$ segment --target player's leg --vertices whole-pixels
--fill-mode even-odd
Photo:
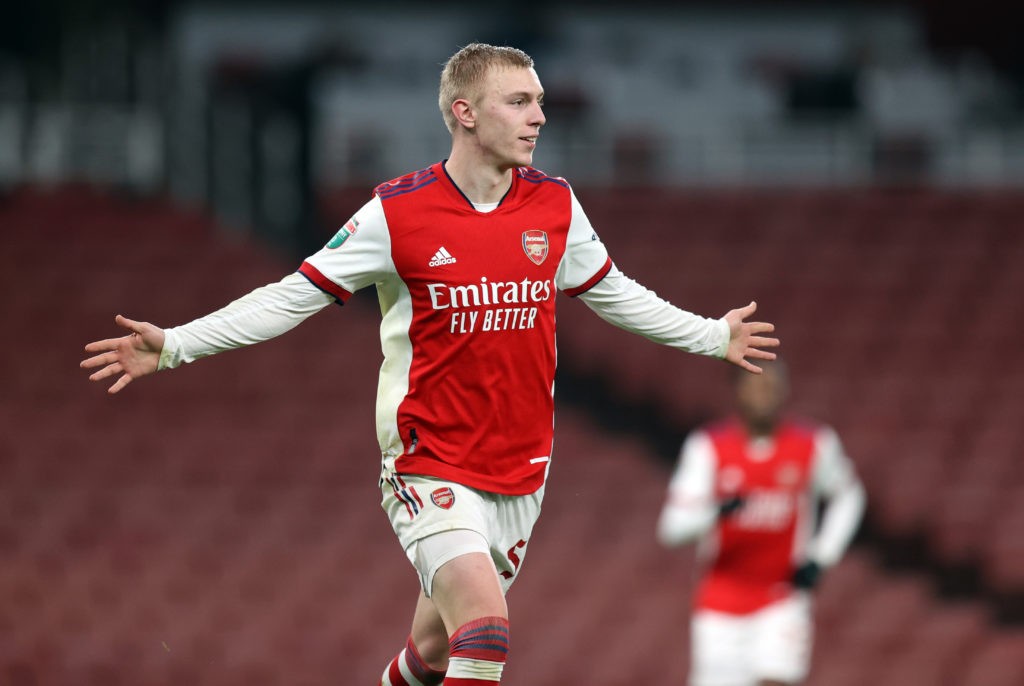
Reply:
[[[424,662],[433,669],[442,673],[447,669],[448,659],[448,634],[440,615],[432,601],[421,590],[412,625],[411,638]]]
[[[445,685],[492,685],[500,680],[509,645],[509,625],[504,595],[516,579],[525,559],[527,544],[539,514],[544,492],[543,488],[528,496],[485,496],[494,506],[485,509],[484,528],[489,538],[480,538],[477,549],[472,549],[471,540],[475,532],[452,532],[429,538],[418,545],[416,567],[422,570],[431,568],[429,558],[442,558],[440,541],[450,550],[457,546],[456,534],[463,539],[458,549],[463,554],[436,568],[433,579],[426,579],[432,590],[431,596],[442,617],[450,636],[450,659]]]
[[[449,491],[450,497],[446,502],[430,498],[431,491],[446,489],[439,481],[414,477],[401,477],[391,471],[385,471],[381,477],[382,505],[410,561],[418,573],[421,588],[407,644],[385,669],[380,684],[384,686],[431,686],[442,683],[448,659],[448,635],[437,609],[429,598],[429,590],[435,570],[452,555],[457,555],[462,550],[488,550],[481,535],[463,531],[460,527],[471,527],[478,518],[480,505],[469,492]]]
[[[759,679],[758,686],[795,686],[803,682],[809,672],[813,633],[810,597],[805,593],[797,593],[789,598],[773,604],[758,613],[754,653],[754,670]]]
[[[509,647],[509,628],[507,608],[501,584],[489,553],[473,552],[455,557],[441,566],[434,575],[431,598],[441,617],[449,636],[447,673],[444,682],[445,686],[493,686],[500,681]]]
[[[410,673],[423,685],[440,684],[446,670],[448,674],[443,683],[465,686],[484,684],[491,686],[499,682],[508,646],[507,608],[488,545],[483,536],[475,531],[458,529],[430,535],[413,543],[407,551],[419,574],[423,591],[418,602],[409,643],[388,668],[382,686],[419,686],[409,678]]]
[[[414,616],[411,633],[404,648],[386,667],[380,682],[380,686],[436,686],[442,683],[448,660],[448,636],[439,614],[431,601],[421,591]]]
[[[745,617],[704,610],[696,610],[691,621],[691,660],[689,686],[755,686],[755,680],[750,668],[750,623]]]
[[[382,479],[383,505],[408,556],[419,575],[424,595],[417,607],[412,642],[423,660],[436,670],[444,664],[438,648],[439,625],[447,636],[448,663],[445,684],[464,686],[498,684],[508,649],[508,615],[503,594],[517,577],[533,525],[540,510],[543,488],[528,496],[496,496],[432,478],[385,473]]]
[[[450,636],[448,669],[444,685],[449,686],[491,686],[500,681],[509,646],[509,626],[505,594],[517,577],[525,557],[527,544],[539,514],[544,493],[543,487],[532,494],[523,496],[505,496],[490,494],[482,497],[494,507],[487,507],[481,520],[482,530],[487,532],[478,550],[470,550],[469,540],[472,532],[458,532],[465,540],[460,550],[463,554],[438,567],[431,582],[432,598],[441,615]],[[420,554],[430,554],[435,543],[428,538],[425,546],[420,546]],[[423,559],[416,564],[418,569],[429,568]]]

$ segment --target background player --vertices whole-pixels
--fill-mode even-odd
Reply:
[[[701,552],[708,566],[697,591],[691,630],[691,686],[775,686],[800,683],[808,673],[812,640],[810,591],[816,584],[822,570],[838,562],[859,525],[865,503],[864,491],[836,433],[831,428],[780,416],[788,391],[787,370],[781,360],[765,363],[763,375],[735,375],[734,383],[738,417],[691,432],[685,442],[658,525],[658,538],[666,545],[679,545],[703,536]],[[819,498],[829,502],[819,529],[815,530]]]
[[[492,684],[500,681],[510,638],[504,594],[518,574],[542,499],[552,445],[556,289],[581,298],[604,319],[666,345],[727,360],[749,371],[760,371],[747,358],[774,358],[770,324],[745,322],[756,309],[754,302],[713,321],[674,307],[618,272],[567,183],[529,167],[544,119],[542,89],[531,59],[519,50],[472,43],[453,55],[443,70],[438,103],[453,139],[449,159],[377,187],[373,196],[318,253],[308,258],[294,275],[258,289],[218,311],[183,326],[167,329],[118,317],[131,334],[86,345],[95,356],[83,362],[94,380],[116,378],[109,391],[117,393],[134,379],[205,356],[278,336],[333,302],[343,303],[354,291],[375,284],[382,309],[381,338],[384,355],[377,397],[377,433],[382,453],[382,504],[405,552],[419,574],[421,590],[408,643],[382,674],[382,684]]]

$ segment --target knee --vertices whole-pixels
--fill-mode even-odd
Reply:
[[[440,671],[445,671],[448,665],[449,649],[449,641],[447,635],[443,632],[432,632],[416,637],[415,642],[416,648],[422,660],[431,668]]]
[[[483,617],[459,628],[450,638],[450,660],[448,668],[448,676],[463,679],[500,682],[509,647],[509,625],[507,619],[500,616]]]

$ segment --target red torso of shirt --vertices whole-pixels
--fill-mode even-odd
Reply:
[[[738,493],[746,499],[744,507],[731,516],[720,518],[717,527],[717,550],[710,567],[699,588],[696,600],[697,607],[735,614],[747,614],[790,595],[795,552],[804,545],[811,532],[814,514],[810,511],[815,429],[788,421],[779,426],[769,442],[760,446],[750,441],[747,433],[738,421],[729,421],[708,430],[717,458],[715,497],[720,501]]]
[[[408,392],[398,409],[398,426],[407,450],[396,461],[398,472],[432,475],[495,492],[517,494],[533,492],[543,484],[553,439],[553,387],[556,361],[555,332],[556,272],[565,251],[572,210],[567,182],[528,168],[515,169],[511,189],[496,209],[484,214],[475,209],[448,177],[440,163],[426,170],[379,186],[375,192],[381,198],[390,233],[394,265],[411,296],[413,312],[409,333],[413,353]]]

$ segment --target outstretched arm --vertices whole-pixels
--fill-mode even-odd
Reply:
[[[89,377],[95,381],[122,374],[108,391],[115,394],[134,379],[164,369],[168,369],[217,353],[261,342],[283,334],[335,300],[301,276],[292,273],[280,281],[257,289],[219,310],[182,326],[164,330],[147,323],[135,322],[119,316],[116,322],[131,332],[128,336],[89,343],[85,351],[99,354],[82,362],[81,367],[89,369],[100,368]]]
[[[725,356],[726,360],[755,374],[760,374],[762,369],[748,361],[748,357],[757,359],[772,360],[776,359],[776,353],[762,349],[779,346],[778,338],[763,336],[774,331],[774,325],[763,322],[745,322],[747,318],[754,314],[757,308],[756,302],[752,302],[745,307],[729,311],[724,317],[729,326],[730,338]]]
[[[605,321],[659,343],[691,352],[725,359],[754,373],[760,373],[761,369],[748,361],[746,357],[769,360],[775,358],[775,353],[761,349],[779,346],[779,340],[763,335],[774,331],[774,326],[768,323],[744,321],[756,311],[756,303],[731,311],[720,319],[710,319],[682,310],[631,279],[613,266],[606,276],[578,297]]]
[[[125,336],[92,342],[85,346],[85,352],[95,355],[82,361],[80,366],[85,369],[99,369],[90,375],[89,380],[96,381],[119,375],[115,382],[107,389],[110,394],[119,392],[133,380],[157,371],[161,352],[165,341],[165,335],[163,330],[147,322],[138,322],[117,314],[115,324],[131,332]]]

